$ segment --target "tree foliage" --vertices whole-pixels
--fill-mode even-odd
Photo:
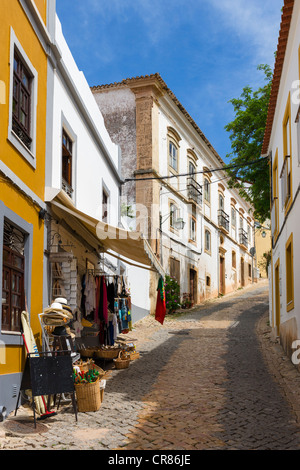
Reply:
[[[254,217],[262,223],[270,217],[270,190],[269,167],[268,160],[264,159],[256,165],[250,163],[260,159],[265,129],[272,82],[272,73],[271,68],[267,65],[259,65],[257,69],[264,72],[265,85],[254,91],[251,87],[245,86],[240,98],[230,100],[234,108],[235,115],[235,119],[224,127],[230,134],[232,152],[226,156],[231,160],[230,165],[244,165],[249,162],[250,166],[243,166],[226,170],[230,176],[229,181],[229,186],[238,189],[240,193],[246,200],[252,204]]]

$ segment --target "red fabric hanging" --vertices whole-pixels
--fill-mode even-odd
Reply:
[[[155,319],[163,325],[166,313],[165,293],[163,281],[163,280],[162,276],[159,280],[157,290],[157,301],[156,306]]]

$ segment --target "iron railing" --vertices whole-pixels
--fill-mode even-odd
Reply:
[[[219,210],[218,213],[218,224],[219,226],[224,228],[227,231],[229,231],[229,215],[222,210]]]

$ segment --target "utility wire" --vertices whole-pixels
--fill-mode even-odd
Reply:
[[[193,174],[201,174],[208,173],[225,170],[237,168],[248,166],[260,163],[263,161],[268,159],[268,157],[263,157],[259,159],[252,162],[241,164],[226,166],[224,167],[205,170],[194,172]],[[175,178],[183,176],[190,176],[191,174],[192,173],[183,173],[185,174],[180,174],[170,175],[162,177],[156,177],[138,178],[140,179],[135,178],[125,179],[123,183],[122,184],[129,182],[135,181],[135,182],[139,181],[154,180],[161,180]]]
[[[228,176],[212,181],[208,181],[207,185],[211,185],[213,184],[227,179],[231,177],[229,176]],[[174,190],[178,193],[181,193],[188,190],[188,188],[186,187],[182,189],[176,189]],[[168,194],[174,191],[171,190],[167,191],[160,194],[162,195]],[[200,185],[202,189],[203,185]],[[184,184],[186,183],[181,183]]]

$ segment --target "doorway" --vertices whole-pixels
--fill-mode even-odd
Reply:
[[[277,336],[279,336],[280,332],[280,281],[279,264],[279,260],[278,260],[275,266],[275,320]]]
[[[240,265],[241,277],[241,286],[244,287],[245,285],[245,281],[244,264],[244,259],[242,256]]]
[[[220,256],[220,279],[219,294],[224,295],[225,293],[225,258],[222,256]]]
[[[190,269],[190,297],[192,304],[197,304],[197,273],[194,269]]]

